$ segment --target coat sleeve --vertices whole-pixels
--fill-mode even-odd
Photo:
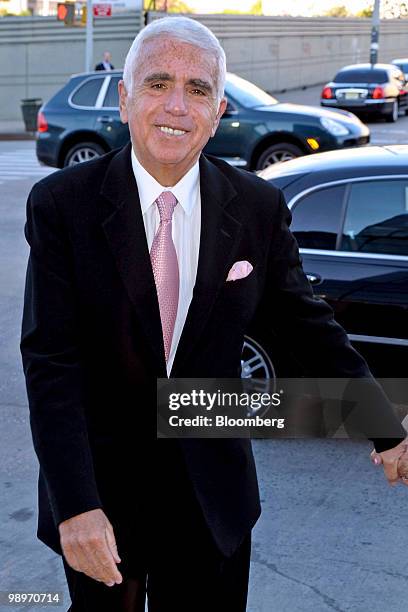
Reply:
[[[37,183],[28,197],[25,235],[30,247],[25,289],[21,342],[21,350],[29,403],[30,423],[34,447],[46,482],[48,494],[56,527],[61,522],[76,515],[102,506],[97,490],[84,410],[83,387],[83,371],[81,366],[80,339],[78,335],[77,307],[74,285],[73,266],[68,234],[58,213],[52,194],[46,185]]]
[[[406,434],[395,413],[393,407],[372,375],[367,364],[363,358],[351,345],[345,330],[335,321],[331,307],[323,300],[314,296],[312,288],[304,272],[297,243],[289,228],[292,216],[285,202],[283,194],[279,191],[279,203],[273,226],[273,231],[269,247],[267,281],[261,304],[263,320],[271,321],[272,331],[288,349],[295,359],[301,364],[306,376],[321,378],[351,378],[351,388],[357,388],[359,396],[363,398],[362,389],[370,405],[364,407],[364,419],[369,414],[370,422],[375,422],[377,430],[380,422],[384,438],[366,436],[372,440],[378,452],[392,448],[405,438]],[[352,384],[358,378],[359,384]]]

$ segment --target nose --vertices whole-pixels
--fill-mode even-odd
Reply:
[[[165,111],[173,114],[178,116],[188,114],[188,109],[185,97],[185,93],[183,88],[173,87],[169,92],[166,100],[165,107]]]

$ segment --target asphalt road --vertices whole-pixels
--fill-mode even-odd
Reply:
[[[380,470],[373,468],[368,459],[370,443],[349,441],[283,440],[277,441],[257,441],[254,445],[264,512],[254,531],[248,612],[402,612],[405,608],[408,573],[406,509],[408,491],[401,486],[393,488],[387,486]],[[0,435],[0,590],[29,592],[60,591],[66,600],[57,610],[68,610],[69,600],[60,558],[36,540],[36,499],[37,461],[33,451],[28,420],[28,411],[18,345],[19,339],[25,268],[28,251],[23,234],[26,199],[32,185],[50,170],[38,167],[34,157],[34,142],[0,142]],[[402,117],[395,126],[380,123],[371,126],[374,141],[403,142],[408,119]],[[313,90],[278,95],[281,100],[312,102]],[[14,610],[47,610],[44,606],[13,606]],[[11,608],[0,604],[0,612],[5,612]]]

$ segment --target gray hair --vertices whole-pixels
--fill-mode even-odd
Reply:
[[[216,90],[217,102],[219,103],[224,94],[224,88],[226,76],[226,60],[225,53],[218,40],[211,30],[199,22],[190,18],[178,16],[179,17],[167,17],[156,20],[150,23],[138,33],[131,46],[126,56],[123,73],[123,78],[126,90],[131,96],[133,88],[133,73],[143,45],[146,41],[161,37],[163,35],[188,43],[213,54],[217,63]]]

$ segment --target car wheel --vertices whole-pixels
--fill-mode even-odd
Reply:
[[[398,101],[394,100],[392,107],[392,109],[390,113],[386,115],[386,121],[392,123],[397,121],[398,120],[399,112],[399,108]]]
[[[290,160],[305,154],[300,148],[295,145],[288,143],[280,143],[271,146],[264,150],[257,160],[256,166],[256,170],[261,170],[273,164]]]
[[[241,359],[241,378],[259,378],[276,379],[276,373],[272,362],[268,354],[262,346],[252,338],[245,336]]]
[[[65,157],[64,162],[64,167],[71,166],[99,157],[105,153],[105,151],[99,144],[91,142],[85,142],[83,143],[79,143],[72,147],[68,152]]]

